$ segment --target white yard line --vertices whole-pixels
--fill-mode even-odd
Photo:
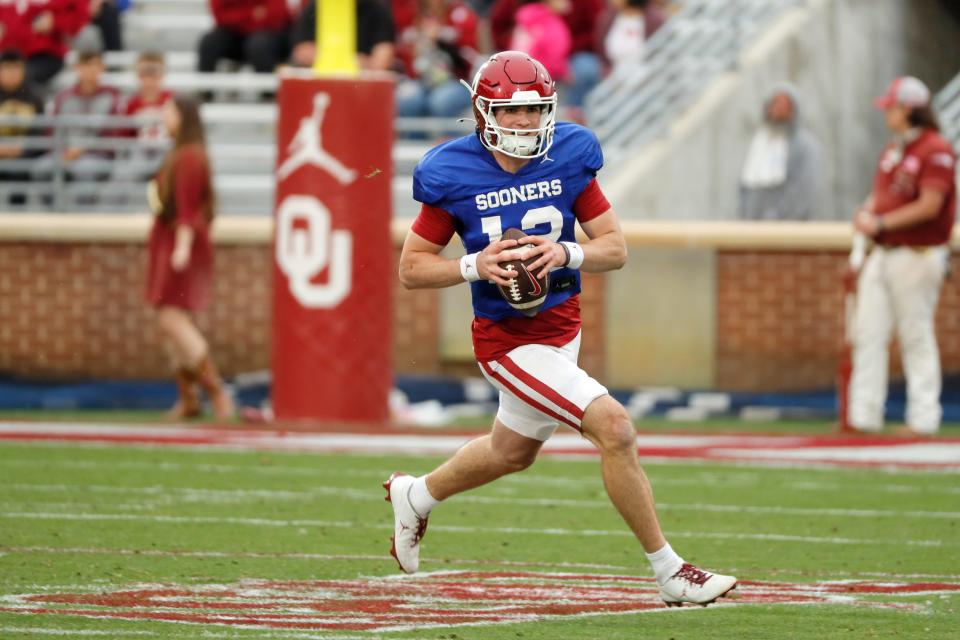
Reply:
[[[367,524],[359,522],[300,519],[283,520],[279,519],[202,516],[184,516],[125,514],[104,514],[25,512],[9,512],[0,512],[0,518],[24,520],[79,521],[116,521],[182,524],[217,524],[268,527],[302,527],[364,529],[383,529],[387,526],[382,522]],[[899,545],[931,547],[960,547],[960,542],[933,540],[909,540],[904,542],[899,540],[785,535],[786,534],[682,532],[668,531],[668,537],[776,541],[818,544],[859,545]],[[454,533],[479,534],[514,534],[540,536],[545,535],[567,537],[633,537],[632,533],[626,530],[501,527],[474,527],[443,525],[434,525],[431,530]]]
[[[158,486],[136,487],[101,485],[32,484],[15,483],[4,485],[7,489],[26,492],[61,492],[74,491],[111,494],[130,494],[160,497],[164,500],[120,504],[114,503],[105,506],[135,510],[151,509],[155,505],[167,505],[181,502],[211,504],[233,504],[246,500],[309,500],[319,497],[336,497],[352,500],[369,500],[383,497],[383,491],[368,491],[337,487],[317,487],[307,490],[214,489]],[[685,503],[659,502],[656,507],[663,510],[716,512],[724,513],[737,512],[805,516],[829,516],[863,518],[890,517],[907,517],[925,519],[960,519],[960,511],[885,510],[849,508],[803,508],[768,506],[751,506],[731,504]],[[609,509],[611,505],[607,499],[588,500],[545,498],[514,498],[464,495],[456,497],[457,502],[500,505],[591,508]],[[80,506],[74,503],[50,503],[30,500],[33,505]],[[102,505],[86,505],[95,508]]]
[[[23,547],[3,547],[6,553],[64,555],[112,555],[125,556],[213,558],[222,559],[286,559],[310,561],[345,562],[368,561],[394,563],[390,555],[354,554],[324,554],[300,552],[246,552],[199,550],[126,549],[108,548],[27,546]],[[890,580],[937,580],[960,581],[960,573],[950,574],[873,572],[869,571],[815,571],[788,569],[775,569],[752,567],[727,567],[728,571],[739,574],[771,573],[775,575],[826,576],[852,579],[879,578]],[[576,569],[635,572],[646,570],[639,563],[622,565],[591,563],[517,561],[488,559],[438,558],[434,560],[455,565],[465,565],[572,570]],[[107,582],[93,585],[27,585],[19,587],[30,591],[92,591],[99,590],[112,583]]]
[[[165,550],[151,549],[107,549],[75,547],[77,548],[39,547],[4,547],[10,553],[30,553],[60,555],[109,555],[163,557],[174,557],[269,559],[289,559],[311,561],[340,561],[347,562],[366,561],[395,563],[387,552],[382,555],[360,554],[325,554],[298,552],[246,552]],[[601,570],[611,571],[636,569],[630,566],[592,563],[514,561],[487,559],[444,558],[453,564],[487,566],[535,568],[551,568]]]
[[[119,461],[111,461],[51,460],[47,458],[38,458],[34,459],[20,458],[20,459],[4,461],[4,466],[32,467],[43,467],[99,470],[105,467],[143,471],[146,467],[153,471],[163,471],[177,473],[184,471],[219,473],[239,473],[264,475],[319,476],[337,475],[337,471],[320,468],[281,466],[232,465],[201,463],[197,464],[156,461],[129,462]],[[70,447],[69,445],[58,443],[58,446]]]
[[[100,446],[175,447],[213,451],[266,451],[312,453],[403,454],[450,455],[474,435],[421,435],[314,433],[172,427],[54,423],[22,423],[0,422],[0,435],[15,441],[50,442],[59,439],[73,444],[97,442]],[[923,442],[899,442],[865,443],[853,447],[841,440],[825,442],[822,437],[806,436],[639,434],[637,440],[645,458],[723,463],[729,461],[759,465],[849,465],[925,467],[956,472],[960,469],[960,441],[951,439]],[[551,438],[543,447],[544,454],[566,456],[596,456],[596,448],[577,434],[561,433]]]
[[[280,464],[276,466],[178,463],[158,460],[135,462],[108,460],[77,460],[53,461],[46,457],[33,458],[21,456],[17,459],[4,461],[3,466],[20,468],[45,467],[85,470],[122,469],[159,471],[171,473],[186,471],[220,474],[231,473],[248,475],[281,476],[347,477],[369,479],[373,484],[386,479],[390,471],[326,469],[322,467],[300,467]],[[834,492],[859,486],[872,492],[909,493],[960,495],[960,487],[946,486],[941,483],[923,486],[885,483],[876,484],[824,482],[812,480],[798,480],[775,484],[777,490],[815,491]],[[713,485],[719,483],[726,485],[753,486],[761,480],[758,474],[734,469],[721,473],[691,470],[684,478],[651,477],[653,487]],[[490,487],[492,491],[503,493],[515,492],[513,485],[555,487],[577,489],[593,487],[602,488],[600,477],[570,478],[545,476],[528,473],[503,477]],[[816,470],[837,471],[837,466],[827,466]],[[902,469],[894,469],[896,476],[902,476]]]

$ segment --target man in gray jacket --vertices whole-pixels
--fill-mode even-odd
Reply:
[[[97,115],[103,118],[118,115],[120,96],[116,89],[101,84],[101,77],[104,71],[102,55],[98,50],[79,51],[74,67],[77,81],[74,85],[59,92],[47,108],[48,114],[60,117],[87,118],[89,123],[63,123],[56,129],[54,150],[36,161],[32,171],[34,181],[51,184],[56,173],[60,173],[80,186],[67,202],[54,205],[96,204],[100,188],[94,182],[108,179],[113,167],[113,151],[110,146],[97,144],[100,140],[115,136],[115,129],[98,121]]]
[[[763,122],[754,135],[741,171],[739,209],[741,218],[752,220],[808,220],[815,217],[823,189],[822,153],[820,144],[807,129],[801,126],[799,116],[800,109],[795,89],[789,84],[778,84],[764,104]]]

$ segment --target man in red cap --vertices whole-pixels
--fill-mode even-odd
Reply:
[[[896,330],[907,383],[907,405],[902,435],[933,434],[939,429],[942,412],[939,398],[942,384],[934,321],[941,285],[948,268],[949,242],[957,208],[955,177],[956,155],[949,142],[940,135],[938,121],[930,106],[930,90],[917,78],[906,76],[894,79],[884,95],[875,100],[875,107],[884,111],[886,124],[893,136],[880,155],[873,190],[854,215],[854,228],[874,240],[874,246],[859,275],[857,308],[854,323],[853,373],[850,386],[850,423],[861,432],[877,432],[882,430],[887,389],[888,348],[892,332]]]

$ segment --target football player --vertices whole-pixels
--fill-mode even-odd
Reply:
[[[474,351],[483,375],[499,390],[499,409],[490,433],[471,441],[431,473],[417,478],[397,472],[384,484],[396,515],[392,552],[404,572],[414,573],[419,567],[419,547],[432,509],[442,500],[531,466],[543,444],[560,424],[573,428],[596,445],[601,454],[603,479],[608,495],[645,550],[659,584],[661,597],[668,605],[709,604],[736,587],[736,578],[705,571],[685,562],[668,544],[659,525],[650,484],[638,461],[634,425],[624,408],[577,364],[580,341],[580,271],[603,272],[621,268],[627,259],[626,244],[617,220],[595,177],[604,162],[598,140],[590,130],[572,123],[556,123],[557,97],[553,80],[540,62],[519,51],[495,53],[478,71],[470,87],[476,133],[441,144],[427,153],[414,171],[414,196],[423,206],[406,239],[400,260],[400,280],[408,288],[439,288],[470,282],[475,318],[472,324]],[[500,263],[519,258],[517,246],[529,244],[536,259],[530,267],[534,273],[550,272],[550,291],[538,314],[530,318],[509,305],[498,292],[497,285],[508,286],[511,275]],[[467,253],[457,261],[439,255],[454,234],[459,235]],[[500,239],[507,228],[517,228],[529,234],[520,241]],[[588,240],[577,244],[574,229],[578,222]]]

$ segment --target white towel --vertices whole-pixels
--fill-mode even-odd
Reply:
[[[767,126],[763,126],[757,131],[752,140],[743,167],[741,182],[746,188],[769,188],[781,185],[786,181],[789,145],[789,139],[786,131],[774,130]]]

